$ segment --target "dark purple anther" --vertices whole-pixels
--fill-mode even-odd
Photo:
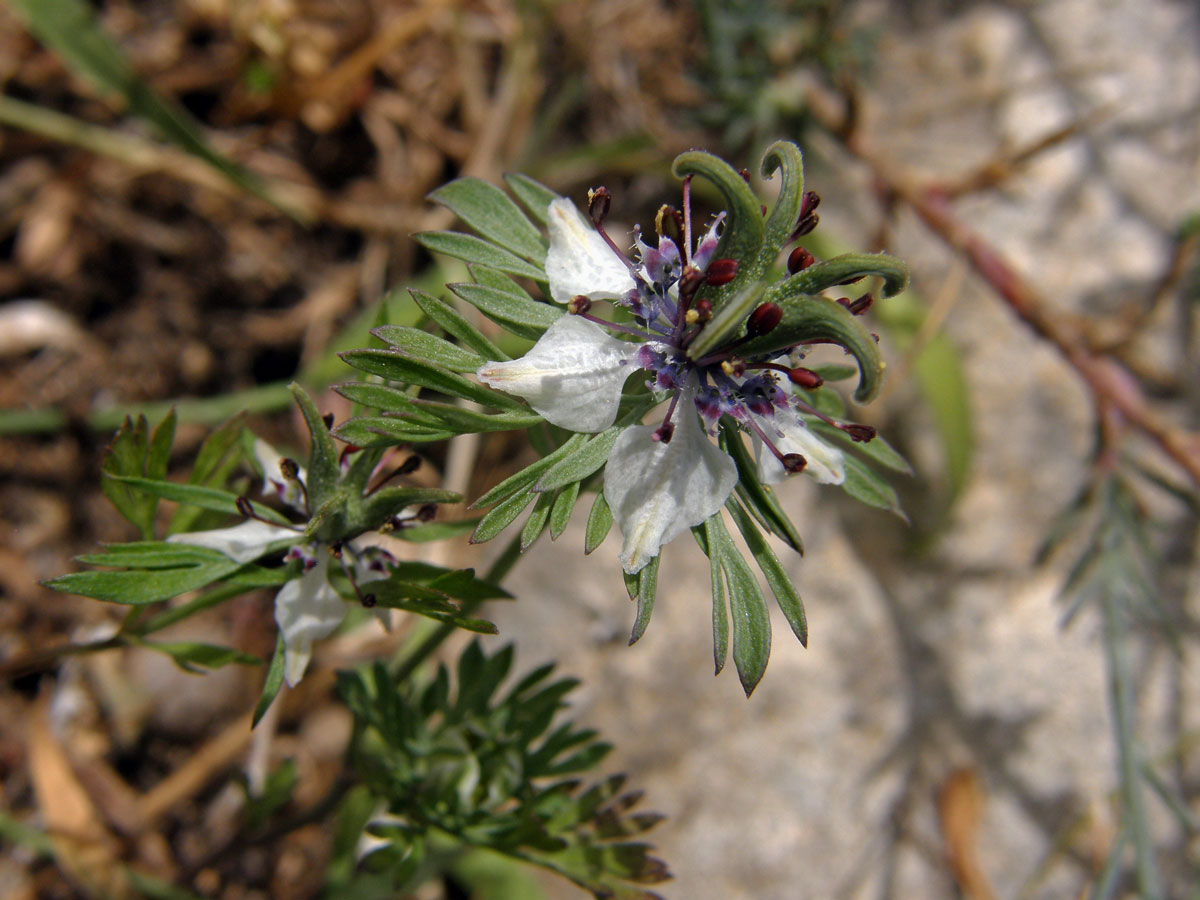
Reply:
[[[802,367],[796,367],[788,370],[787,374],[790,381],[794,384],[805,389],[812,390],[821,387],[824,382],[823,377],[816,372],[810,369]]]
[[[846,304],[848,310],[854,315],[858,316],[867,312],[873,304],[874,300],[872,294],[867,293]]]
[[[580,294],[576,296],[569,301],[567,305],[567,310],[569,314],[574,315],[585,314],[591,309],[592,303],[590,299],[585,295]]]
[[[810,190],[805,193],[802,199],[798,219],[803,220],[814,212],[820,204],[821,199],[818,193]]]
[[[666,421],[651,434],[652,440],[666,444],[671,441],[675,427],[673,422]]]
[[[694,304],[693,308],[697,314],[699,323],[704,323],[712,319],[712,302],[708,298],[700,297]]]
[[[327,430],[331,430],[333,426],[335,419],[333,413],[327,413],[321,418]]]
[[[421,506],[416,513],[417,521],[426,522],[432,521],[436,517],[437,511],[437,505],[433,503],[428,503]]]
[[[803,455],[796,453],[789,453],[782,456],[781,461],[785,468],[789,473],[796,474],[802,472],[807,464],[807,460]]]
[[[877,432],[874,427],[868,425],[853,423],[839,426],[843,432],[847,434],[854,442],[868,442],[875,438]]]
[[[377,602],[374,593],[366,593],[361,595],[360,601],[362,606],[365,608],[370,609],[375,607]]]
[[[246,518],[256,518],[252,505],[248,498],[239,495],[236,500],[236,506],[239,513]]]
[[[279,466],[281,473],[285,479],[292,481],[298,479],[299,469],[298,463],[294,460],[289,458],[284,458],[280,460]]]
[[[782,309],[775,303],[763,303],[756,308],[747,319],[747,337],[757,337],[770,333],[779,325],[783,314]]]
[[[589,199],[588,212],[593,225],[599,228],[609,213],[612,198],[611,194],[604,186],[589,190]]]
[[[703,274],[695,266],[688,265],[683,269],[678,282],[681,304],[685,309],[704,280]]]
[[[711,261],[705,273],[705,283],[710,286],[720,286],[728,283],[736,277],[739,265],[738,260],[731,258],[719,258]]]
[[[805,248],[801,246],[798,246],[790,252],[787,262],[787,268],[790,274],[795,274],[813,265],[816,261],[814,256]]]

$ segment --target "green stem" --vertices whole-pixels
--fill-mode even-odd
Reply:
[[[1135,731],[1135,706],[1132,667],[1129,659],[1127,635],[1117,597],[1106,590],[1103,601],[1104,638],[1109,696],[1113,719],[1114,736],[1117,744],[1121,802],[1125,821],[1124,827],[1133,843],[1136,876],[1142,900],[1158,900],[1162,894],[1141,785],[1139,753]]]

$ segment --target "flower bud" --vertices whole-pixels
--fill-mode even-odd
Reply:
[[[787,262],[787,269],[790,274],[795,274],[811,266],[816,262],[815,258],[807,249],[802,246],[798,246],[790,252]]]
[[[588,208],[589,216],[594,226],[599,227],[607,216],[611,207],[611,193],[603,186],[588,191]]]
[[[821,387],[824,383],[822,376],[810,369],[802,367],[796,367],[788,370],[787,374],[790,381],[794,384],[805,389],[812,390]]]
[[[702,297],[694,302],[693,310],[697,313],[699,323],[705,323],[712,319],[712,302],[708,298]]]
[[[710,286],[720,286],[728,283],[736,277],[739,265],[738,260],[730,258],[721,258],[710,261],[705,273],[705,282]]]
[[[757,337],[770,333],[778,326],[782,318],[782,309],[776,304],[767,302],[760,305],[751,313],[747,320],[747,337]]]

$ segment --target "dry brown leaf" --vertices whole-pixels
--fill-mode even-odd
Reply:
[[[943,784],[938,794],[938,807],[942,838],[945,846],[947,862],[955,879],[966,897],[972,900],[995,900],[995,894],[979,863],[977,855],[977,839],[985,801],[985,796],[976,771],[965,767],[952,772]]]
[[[28,740],[28,759],[38,808],[52,843],[57,864],[70,881],[90,898],[124,898],[130,891],[126,873],[121,861],[119,844],[77,777],[66,751],[52,730],[49,718],[49,697],[44,694],[39,700],[31,718]]]

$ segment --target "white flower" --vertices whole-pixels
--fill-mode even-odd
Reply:
[[[778,373],[793,371],[778,358],[739,360],[728,345],[697,361],[688,358],[686,348],[703,327],[706,311],[698,297],[717,246],[720,217],[699,241],[694,252],[664,237],[654,249],[634,234],[641,265],[632,264],[564,198],[557,198],[548,209],[550,244],[546,264],[551,296],[573,312],[553,323],[525,356],[513,361],[485,363],[476,374],[487,385],[524,398],[550,423],[577,432],[599,432],[614,424],[626,378],[636,370],[651,375],[651,389],[672,398],[665,420],[657,426],[633,425],[619,435],[604,470],[604,495],[624,539],[620,559],[626,573],[635,574],[659,554],[662,545],[721,510],[738,479],[734,461],[707,439],[701,418],[711,432],[726,414],[741,423],[753,436],[761,479],[772,484],[805,467],[819,482],[841,484],[845,476],[842,454],[812,433],[796,410],[826,418],[780,387]],[[614,324],[592,316],[588,300],[611,299],[631,310],[637,326]],[[714,285],[730,279],[738,266],[732,260],[719,260],[708,280]]]
[[[289,548],[287,559],[302,561],[302,575],[285,583],[275,596],[275,619],[283,638],[285,654],[284,667],[285,681],[294,687],[301,679],[311,658],[313,643],[333,633],[343,622],[349,606],[328,581],[330,559],[334,548],[319,541],[309,541],[304,536],[302,527],[277,525],[251,518],[228,528],[171,535],[168,541],[215,549],[241,564],[249,563],[270,552]],[[285,477],[281,465],[283,458],[267,442],[256,440],[255,455],[263,471],[263,495],[276,495],[299,513],[306,513],[302,469],[292,478]],[[360,547],[353,541],[342,543],[337,552],[348,559],[354,582],[360,584],[389,577],[385,561],[391,558],[387,551],[374,547]],[[390,610],[375,608],[375,612],[387,628]]]

